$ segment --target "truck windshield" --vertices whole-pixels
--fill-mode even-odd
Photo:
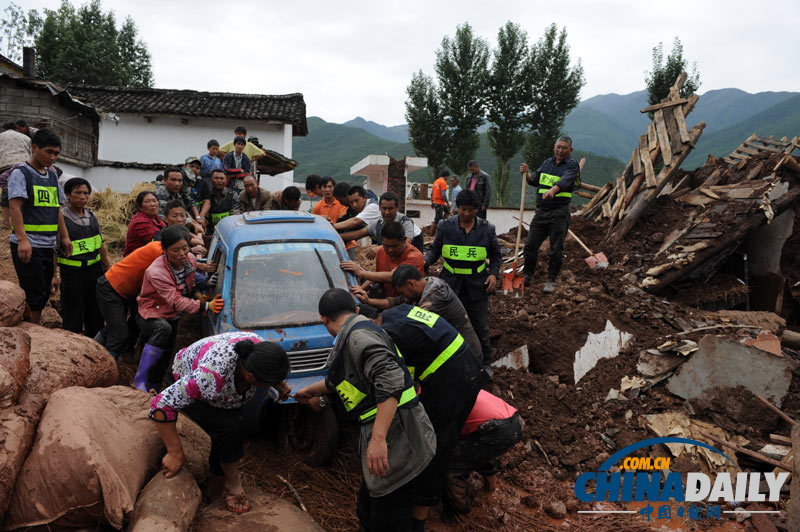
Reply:
[[[275,242],[240,246],[235,259],[232,306],[234,314],[233,319],[236,326],[242,329],[308,325],[319,323],[318,302],[322,294],[330,288],[347,288],[346,278],[340,267],[340,260],[334,244],[321,242]]]

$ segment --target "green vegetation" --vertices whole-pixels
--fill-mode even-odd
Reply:
[[[687,78],[680,92],[680,96],[685,98],[694,94],[700,87],[699,73],[697,72],[696,63],[692,64],[691,73],[687,67],[688,62],[683,56],[683,45],[676,36],[670,54],[664,59],[662,42],[652,49],[652,70],[647,73],[645,80],[648,93],[648,101],[649,105],[660,103],[662,99],[668,96],[669,90],[681,73],[687,72]]]

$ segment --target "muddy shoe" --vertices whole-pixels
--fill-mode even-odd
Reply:
[[[547,280],[545,284],[543,289],[543,293],[554,293],[555,289],[555,282],[550,280]]]
[[[524,278],[524,286],[529,288],[532,282],[532,276],[528,275],[525,275]]]

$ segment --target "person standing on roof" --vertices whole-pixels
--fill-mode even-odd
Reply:
[[[318,411],[326,406],[326,394],[337,394],[346,411],[361,422],[359,449],[361,453],[362,481],[358,496],[357,511],[361,528],[365,532],[412,531],[412,513],[414,501],[414,480],[426,467],[434,455],[436,442],[433,426],[417,396],[413,381],[405,364],[388,334],[369,319],[356,313],[356,306],[351,294],[343,289],[328,289],[319,300],[319,310],[324,326],[336,339],[330,358],[331,364],[325,379],[297,391],[294,398]]]
[[[437,314],[408,304],[403,304],[382,313],[382,326],[392,339],[420,390],[419,398],[425,408],[436,433],[436,454],[426,468],[414,481],[414,531],[423,530],[431,507],[438,504],[447,473],[451,455],[458,441],[459,434],[486,379],[478,358],[455,328]]]
[[[399,264],[391,275],[391,283],[397,296],[381,299],[369,298],[367,292],[356,286],[350,289],[361,302],[381,310],[385,310],[403,304],[411,304],[440,315],[460,333],[477,357],[482,361],[482,350],[480,342],[471,323],[463,305],[455,293],[445,281],[436,277],[424,277],[417,267],[407,264]]]
[[[76,177],[68,180],[63,188],[69,204],[61,209],[68,234],[72,243],[73,253],[68,258],[59,247],[56,261],[59,267],[60,279],[60,293],[62,325],[64,329],[79,334],[94,337],[103,326],[103,318],[98,306],[95,288],[97,281],[110,266],[105,246],[103,242],[99,223],[95,214],[85,206],[91,193],[91,186],[84,178]]]
[[[448,217],[450,210],[450,206],[447,197],[448,184],[447,179],[450,175],[449,170],[443,169],[439,172],[439,176],[433,183],[431,199],[431,207],[435,210],[434,227],[438,224],[440,220]]]
[[[527,183],[535,187],[537,191],[536,212],[526,239],[524,249],[524,285],[529,286],[534,275],[540,246],[548,237],[550,241],[549,263],[547,278],[543,292],[552,294],[555,290],[555,284],[564,259],[564,242],[568,231],[570,219],[570,204],[576,181],[580,176],[580,165],[570,156],[573,150],[572,139],[567,136],[561,136],[556,142],[554,148],[554,157],[546,159],[536,171],[529,175],[529,166],[523,162],[520,167],[520,173],[527,178]]]
[[[479,164],[477,160],[472,160],[468,162],[468,170],[469,174],[465,184],[467,190],[473,191],[477,194],[479,202],[479,207],[477,212],[477,216],[485,220],[487,215],[487,211],[491,201],[492,192],[490,176],[479,168]]]
[[[247,142],[245,138],[237,136],[233,142],[234,150],[223,157],[223,165],[227,173],[230,174],[231,179],[227,186],[233,189],[238,193],[244,189],[243,184],[243,177],[251,173],[252,164],[250,160],[244,151]]]
[[[463,190],[456,199],[458,215],[444,220],[438,225],[433,243],[425,256],[426,267],[434,264],[441,256],[443,260],[443,268],[439,277],[449,284],[464,306],[480,341],[484,366],[489,366],[492,359],[492,353],[489,335],[488,308],[488,295],[494,291],[502,260],[500,248],[495,232],[494,225],[476,216],[481,201],[473,190]],[[487,268],[487,257],[490,263]]]

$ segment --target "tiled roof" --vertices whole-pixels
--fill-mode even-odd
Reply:
[[[302,94],[270,95],[204,92],[189,90],[70,85],[68,88],[71,94],[106,112],[126,112],[144,114],[165,114],[192,117],[226,118],[271,121],[278,121],[292,124],[294,136],[304,136],[308,133],[305,102]]]

